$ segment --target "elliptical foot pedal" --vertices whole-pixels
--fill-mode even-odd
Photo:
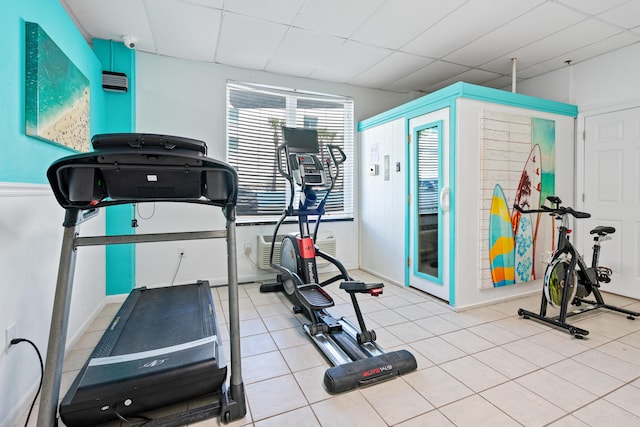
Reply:
[[[417,369],[417,362],[414,356],[406,350],[399,350],[372,357],[358,360],[330,368],[325,372],[324,381],[325,388],[329,393],[334,394],[345,392],[360,387],[364,387],[402,375]]]
[[[308,305],[313,310],[331,307],[334,306],[334,300],[317,284],[309,284],[298,287],[298,294],[304,305]]]

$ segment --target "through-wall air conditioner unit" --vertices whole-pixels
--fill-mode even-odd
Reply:
[[[269,261],[270,256],[271,244],[273,236],[271,235],[257,235],[257,257],[256,264],[258,268],[267,270],[271,269]],[[336,239],[333,232],[319,232],[316,244],[317,247],[324,252],[332,256],[336,256]],[[281,242],[284,235],[277,235],[274,250],[273,263],[280,263],[280,258]],[[316,257],[317,267],[320,268],[327,266],[329,262],[319,257]]]

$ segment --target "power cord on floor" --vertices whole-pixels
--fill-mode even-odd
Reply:
[[[138,427],[143,426],[148,423],[154,420],[144,416],[136,416],[129,418],[124,417],[118,410],[115,404],[112,408],[116,416],[126,424],[135,424],[134,427]]]
[[[18,343],[25,342],[31,345],[35,350],[39,360],[41,372],[40,378],[40,382],[36,393],[30,407],[25,423],[25,427],[27,427],[29,420],[37,399],[42,388],[44,371],[44,367],[42,357],[40,352],[36,345],[31,341],[27,339],[23,338],[15,338],[10,341],[10,345],[20,344]]]

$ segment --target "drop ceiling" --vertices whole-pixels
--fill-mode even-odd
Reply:
[[[121,41],[124,34],[136,37],[138,51],[179,58],[222,64],[249,69],[400,92],[420,91],[428,93],[458,81],[498,88],[508,87],[511,83],[514,57],[518,80],[526,79],[578,63],[640,41],[640,0],[107,0],[60,0],[88,42],[94,38]]]

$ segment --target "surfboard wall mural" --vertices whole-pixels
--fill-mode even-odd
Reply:
[[[480,288],[491,288],[527,282],[539,278],[545,264],[544,254],[552,250],[553,240],[553,225],[548,217],[535,214],[521,214],[513,208],[515,203],[525,209],[536,209],[550,195],[555,194],[555,121],[494,111],[483,111],[481,116],[480,243],[480,261],[481,273]]]
[[[495,287],[509,285],[514,283],[514,268],[515,264],[514,241],[514,237],[510,213],[504,193],[499,184],[496,184],[493,192],[490,212],[489,229],[489,253],[492,281]]]

